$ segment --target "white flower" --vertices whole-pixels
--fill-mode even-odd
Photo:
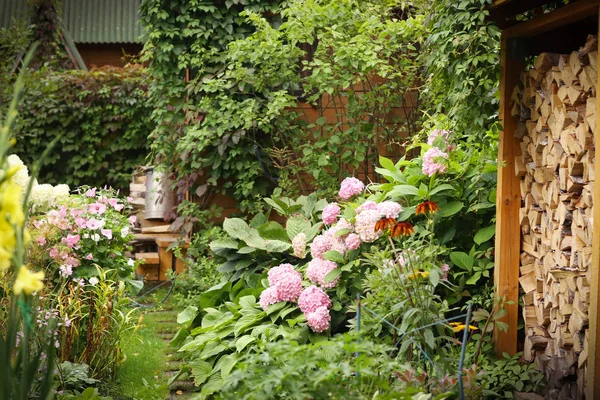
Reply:
[[[93,277],[89,279],[89,284],[93,286],[94,286],[99,283],[99,280],[95,277]]]
[[[17,155],[12,154],[7,157],[8,167],[10,168],[15,167],[19,167],[19,170],[15,173],[13,177],[13,181],[19,185],[24,191],[28,184],[30,179],[27,166],[23,162]]]
[[[134,260],[130,258],[129,260],[128,258],[127,265],[129,266],[133,266],[135,265],[135,261]]]
[[[96,241],[94,242],[99,242],[101,238],[99,234],[96,233],[91,236],[92,240]]]
[[[126,237],[129,233],[129,227],[124,227],[125,228],[121,229],[121,232],[120,233],[122,237]]]

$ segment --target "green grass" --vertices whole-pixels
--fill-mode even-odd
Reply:
[[[160,337],[157,332],[176,332],[177,328],[176,317],[177,311],[155,313],[151,311],[163,310],[161,311],[173,310],[168,300],[164,305],[151,309],[140,310],[138,315],[143,315],[141,326],[133,339],[124,345],[125,362],[117,369],[115,380],[107,389],[109,395],[116,399],[155,400],[163,400],[169,397],[169,389],[167,382],[169,378],[165,372],[167,361],[166,355],[169,350],[170,345]],[[160,290],[152,297],[162,299],[167,291]],[[155,301],[151,299],[144,299],[151,303]],[[165,323],[160,321],[170,321]]]

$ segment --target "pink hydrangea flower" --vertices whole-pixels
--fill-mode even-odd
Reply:
[[[323,210],[322,215],[322,220],[328,225],[332,225],[336,223],[339,214],[341,210],[337,203],[331,203],[326,206]]]
[[[326,331],[330,327],[331,317],[329,311],[326,306],[319,307],[313,312],[306,314],[307,325],[315,332],[318,333]]]
[[[88,212],[100,215],[104,214],[106,211],[106,205],[101,203],[96,202],[89,205]]]
[[[446,159],[448,155],[436,147],[432,147],[427,150],[423,156],[422,170],[425,175],[431,176],[435,174],[436,172],[443,173],[446,171],[446,165],[436,162],[441,158]]]
[[[306,234],[302,232],[299,232],[292,240],[292,246],[294,250],[294,256],[302,259],[305,258],[306,254]]]
[[[397,202],[389,201],[385,201],[378,204],[377,207],[381,215],[387,218],[391,218],[396,219],[403,210],[403,208]]]
[[[46,238],[44,237],[39,237],[35,239],[37,244],[40,246],[42,246],[46,244]]]
[[[356,234],[355,233],[351,233],[346,237],[345,242],[346,247],[350,250],[355,250],[359,248],[361,243],[360,237]]]
[[[78,243],[80,239],[80,235],[74,235],[68,234],[67,237],[63,238],[62,239],[62,243],[66,244],[69,248],[73,248],[73,247],[77,246]]]
[[[381,236],[382,232],[380,231],[375,231],[375,226],[377,222],[381,219],[381,213],[377,210],[367,210],[360,213],[356,216],[355,225],[355,231],[358,235],[361,241],[367,243],[372,242],[376,240]]]
[[[111,229],[101,229],[100,231],[102,235],[103,235],[110,240],[111,239],[113,238],[113,233]]]
[[[328,309],[332,306],[331,301],[328,296],[322,288],[315,286],[309,286],[303,290],[298,300],[298,305],[300,309],[304,314],[308,314],[316,311],[320,307],[324,307]]]
[[[100,221],[96,219],[92,218],[86,222],[86,227],[89,229],[95,230],[101,228],[104,224]]]
[[[431,146],[433,146],[436,139],[436,138],[441,137],[443,138],[444,142],[446,142],[450,133],[449,131],[445,130],[434,129],[428,136],[427,144]]]
[[[340,198],[344,200],[348,200],[355,195],[360,194],[364,190],[365,186],[361,181],[356,178],[352,177],[348,177],[343,180],[340,187],[339,194]]]
[[[313,283],[318,284],[324,288],[328,289],[336,286],[339,280],[339,277],[333,280],[334,281],[325,282],[324,278],[328,273],[337,268],[337,263],[328,260],[318,259],[314,259],[309,262],[306,271],[306,275]]]
[[[367,200],[359,206],[358,206],[356,210],[355,210],[357,214],[367,210],[376,210],[378,209],[378,205],[375,202]]]
[[[313,240],[311,244],[311,254],[313,258],[322,258],[323,253],[330,250],[331,248],[330,238],[323,235],[317,235]]]
[[[262,292],[260,296],[259,303],[261,307],[265,310],[267,310],[268,306],[276,303],[279,302],[276,288],[272,287],[269,287]]]
[[[302,275],[290,264],[282,264],[269,270],[268,275],[269,284],[276,290],[277,300],[280,301],[287,301],[296,302],[302,291]]]
[[[86,194],[87,197],[95,197],[96,195],[96,188],[94,187],[95,188],[88,189],[85,194]]]
[[[128,220],[131,225],[131,226],[135,226],[136,220],[137,222],[137,216],[135,215],[133,215],[128,217]]]

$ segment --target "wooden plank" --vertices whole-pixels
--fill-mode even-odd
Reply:
[[[600,349],[598,345],[598,337],[600,330],[600,318],[598,318],[599,306],[599,293],[598,288],[600,284],[600,247],[598,243],[592,247],[591,284],[589,311],[589,321],[588,352],[586,384],[586,399],[595,399],[600,397],[600,356],[597,354]],[[593,232],[600,232],[600,204],[595,204],[593,214]],[[594,131],[594,137],[595,147],[600,149],[600,124],[597,124]],[[600,199],[600,184],[594,184],[594,198],[596,202]],[[600,176],[600,162],[595,161],[595,176]],[[596,101],[596,115],[600,116],[600,102]],[[597,76],[600,78],[600,69]],[[597,86],[596,93],[599,93]],[[600,16],[599,18],[599,27],[600,25]],[[593,239],[596,239],[595,234]]]
[[[505,29],[502,33],[506,38],[525,37],[537,35],[590,17],[597,14],[600,4],[600,0],[581,0],[569,4],[556,10],[511,27]]]
[[[497,210],[495,253],[494,283],[497,295],[514,303],[506,305],[507,314],[503,319],[509,326],[507,333],[496,329],[494,336],[496,353],[500,355],[504,352],[514,354],[517,350],[517,327],[519,316],[518,310],[520,247],[520,234],[514,234],[520,232],[519,214],[521,203],[519,178],[515,174],[515,157],[520,155],[520,144],[514,133],[517,128],[517,120],[510,115],[510,96],[514,87],[518,84],[521,71],[525,69],[524,56],[517,54],[517,42],[513,39],[509,39],[503,34],[501,45],[500,108],[500,116],[503,126],[503,130],[500,135],[498,158],[498,164],[503,166],[498,169]]]

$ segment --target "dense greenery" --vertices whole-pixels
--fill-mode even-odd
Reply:
[[[148,151],[147,136],[154,126],[149,118],[152,107],[148,104],[146,89],[149,77],[143,67],[133,66],[122,69],[108,67],[87,73],[82,71],[59,71],[44,69],[27,73],[24,95],[19,108],[19,117],[15,127],[16,151],[28,165],[39,158],[50,142],[58,137],[58,142],[45,160],[38,179],[53,184],[64,183],[74,186],[86,184],[97,186],[109,185],[115,188],[126,188],[137,165],[143,164]]]
[[[221,6],[187,5],[146,0],[142,10],[149,40],[146,44],[146,55],[151,60],[150,69],[158,78],[151,90],[158,103],[154,116],[157,126],[153,134],[154,155],[171,169],[186,188],[202,186],[200,194],[222,189],[237,200],[241,210],[260,211],[261,203],[256,201],[278,186],[288,195],[306,194],[314,189],[330,193],[340,179],[349,174],[369,174],[380,150],[398,151],[398,141],[404,134],[416,132],[415,96],[409,95],[416,80],[417,67],[413,61],[416,57],[423,25],[423,16],[407,14],[405,19],[394,18],[401,8],[389,7],[386,1],[290,1],[280,8],[266,2],[226,2]],[[191,72],[189,85],[182,82],[185,67]]]

